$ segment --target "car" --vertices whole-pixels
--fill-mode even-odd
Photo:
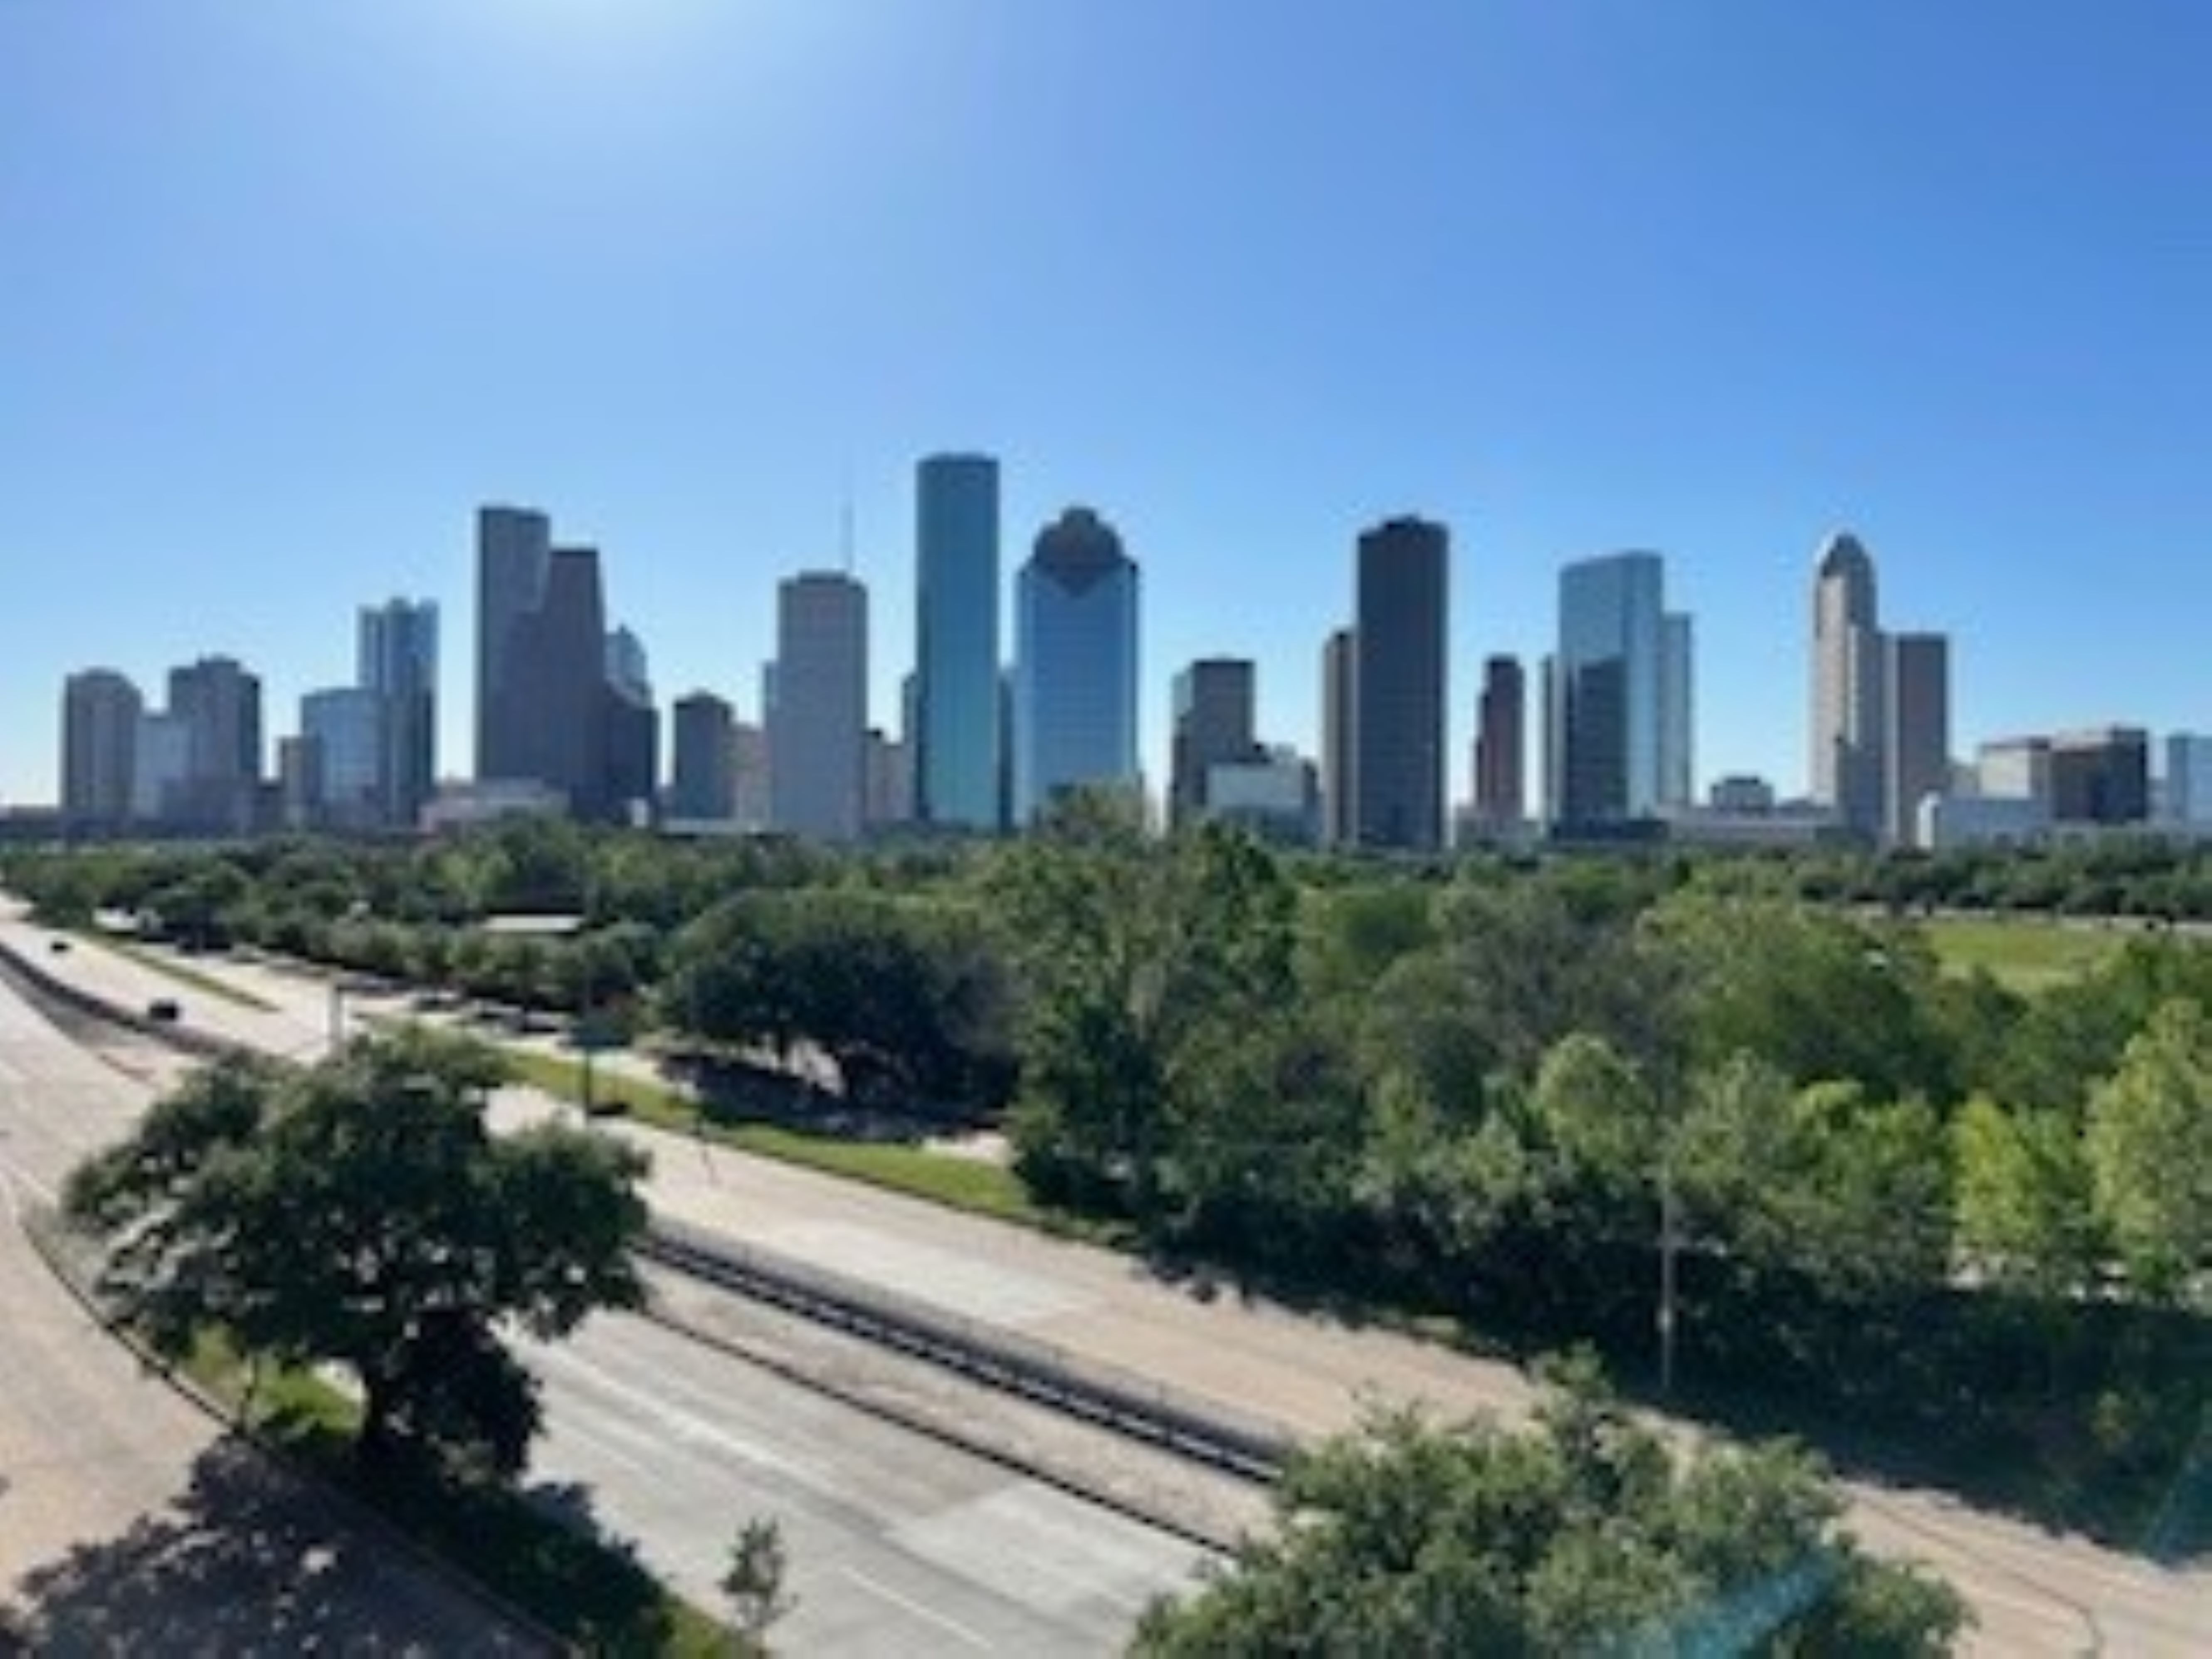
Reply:
[[[181,1019],[181,1010],[178,1001],[171,997],[156,998],[149,1003],[146,1012],[149,1019],[163,1024],[174,1024]]]
[[[48,949],[52,954],[63,954],[67,952],[71,949],[70,940],[58,937],[49,939]]]

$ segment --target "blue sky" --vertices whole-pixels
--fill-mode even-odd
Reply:
[[[270,732],[292,729],[301,692],[350,677],[355,607],[402,592],[444,608],[447,768],[468,763],[472,508],[486,499],[535,503],[605,554],[611,613],[642,633],[664,696],[704,684],[756,714],[779,576],[838,560],[847,498],[872,602],[876,715],[889,722],[912,650],[912,464],[932,448],[986,447],[1004,458],[1008,576],[1047,518],[1079,500],[1113,519],[1145,570],[1145,750],[1158,776],[1173,669],[1208,653],[1256,657],[1267,734],[1310,743],[1320,641],[1349,612],[1357,531],[1409,509],[1453,528],[1453,793],[1458,794],[1482,653],[1546,648],[1561,562],[1630,546],[1667,554],[1670,600],[1699,617],[1699,772],[1753,769],[1802,787],[1809,571],[1826,532],[1852,526],[1876,556],[1889,619],[1954,632],[1958,738],[2112,720],[2212,728],[2212,9],[2194,0],[1862,0],[1820,6],[1782,0],[0,0],[0,801],[52,798],[63,674],[106,663],[156,689],[170,664],[228,650],[264,674]]]

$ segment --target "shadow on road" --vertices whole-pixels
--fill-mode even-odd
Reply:
[[[119,1538],[77,1547],[61,1560],[24,1577],[14,1636],[28,1651],[44,1653],[158,1652],[162,1654],[330,1651],[376,1653],[462,1643],[472,1650],[498,1646],[496,1632],[434,1626],[439,1615],[397,1591],[390,1571],[353,1528],[334,1522],[326,1505],[237,1441],[225,1440],[198,1458],[189,1490],[162,1514],[141,1519]],[[9,1652],[10,1632],[0,1628],[0,1653]]]

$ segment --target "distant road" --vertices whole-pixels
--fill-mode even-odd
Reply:
[[[30,1247],[20,1223],[21,1206],[50,1191],[77,1152],[118,1133],[137,1111],[139,1094],[0,988],[0,1651],[13,1633],[35,1652],[252,1653],[521,1653],[537,1649],[472,1597],[359,1524],[146,1372],[56,1281]]]
[[[1450,1415],[1489,1409],[1510,1418],[1526,1410],[1535,1392],[1522,1371],[1382,1331],[1347,1327],[1223,1290],[1204,1295],[1157,1281],[1133,1259],[951,1212],[927,1203],[614,1120],[610,1128],[655,1155],[650,1195],[659,1212],[921,1300],[948,1315],[998,1325],[1104,1364],[1154,1377],[1191,1396],[1267,1418],[1303,1436],[1323,1434],[1352,1425],[1369,1400],[1419,1401]],[[1981,1623],[1969,1651],[1995,1655],[2123,1654],[2197,1659],[2212,1651],[2212,1565],[2181,1571],[1963,1504],[1942,1492],[1889,1488],[1850,1481],[1851,1524],[1874,1548],[1930,1563],[1972,1600]],[[263,964],[206,964],[295,1011],[283,1018],[296,1033],[317,1004],[317,981],[299,978],[289,994],[276,988],[285,975]],[[507,1089],[496,1109],[512,1121],[556,1109],[542,1095]]]

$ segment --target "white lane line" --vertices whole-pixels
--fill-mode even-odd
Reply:
[[[841,1574],[857,1587],[904,1612],[947,1632],[980,1652],[995,1652],[995,1645],[981,1633],[895,1590],[874,1578],[848,1565],[840,1565]]]

